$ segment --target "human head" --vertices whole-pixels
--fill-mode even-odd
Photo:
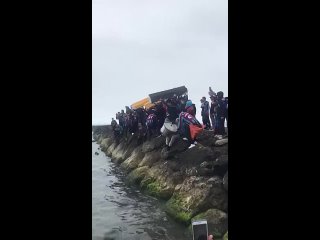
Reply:
[[[205,102],[206,101],[206,97],[201,97],[203,98],[199,101],[201,102]]]
[[[121,113],[124,113],[124,110],[121,110]]]
[[[192,101],[190,100],[189,99],[186,103],[186,108],[192,105]]]
[[[218,99],[222,99],[224,94],[222,91],[219,91],[217,94]]]

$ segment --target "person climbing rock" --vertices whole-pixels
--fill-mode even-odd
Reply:
[[[179,114],[178,125],[178,130],[181,136],[189,141],[190,144],[194,144],[196,140],[196,137],[202,132],[203,128],[203,127],[199,121],[193,116],[190,114],[186,112],[183,112]]]
[[[200,99],[202,111],[201,112],[202,119],[204,126],[205,124],[205,129],[207,129],[207,130],[211,128],[211,126],[209,118],[209,113],[210,115],[209,108],[209,103],[210,102],[206,101],[206,97],[202,97],[201,101]]]
[[[166,150],[169,151],[172,146],[177,138],[179,137],[179,136],[178,132],[177,134],[178,128],[176,123],[172,123],[167,117],[165,121],[165,122],[161,129],[161,134],[166,137]]]
[[[173,98],[174,99],[169,99],[166,101],[164,103],[166,107],[166,115],[167,113],[166,117],[173,123],[175,122],[178,117],[179,113],[179,110],[177,105],[177,101]]]

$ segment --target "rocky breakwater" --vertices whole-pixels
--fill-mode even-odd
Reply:
[[[151,195],[166,200],[166,212],[175,219],[189,226],[192,220],[204,218],[208,220],[208,226],[209,230],[217,239],[221,238],[228,239],[228,139],[217,140],[210,131],[204,131],[198,138],[198,143],[195,147],[189,148],[189,143],[179,138],[168,152],[165,148],[165,137],[160,137],[154,138],[139,144],[137,136],[132,135],[127,138],[114,139],[112,131],[110,126],[93,127],[93,137],[101,147],[101,150],[123,169],[127,174],[127,184],[138,184],[141,189]]]

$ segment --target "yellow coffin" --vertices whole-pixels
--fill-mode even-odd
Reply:
[[[151,103],[148,102],[148,103],[144,105],[147,110],[155,106],[155,104]]]
[[[132,109],[136,109],[144,106],[149,103],[150,103],[148,98],[145,98],[132,104],[131,107]]]

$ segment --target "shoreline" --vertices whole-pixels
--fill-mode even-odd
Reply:
[[[133,135],[129,136],[127,140],[122,138],[118,141],[114,140],[112,129],[110,125],[93,126],[93,140],[97,142],[103,152],[126,173],[126,181],[128,185],[138,185],[140,189],[148,194],[166,201],[166,212],[177,221],[184,223],[186,226],[190,226],[191,220],[206,218],[208,222],[209,233],[214,235],[216,239],[227,239],[228,225],[228,139],[216,140],[211,131],[203,131],[198,138],[198,144],[194,147],[189,149],[189,144],[179,138],[170,151],[166,151],[163,147],[165,146],[165,137],[160,137],[151,139],[140,144],[138,142],[137,136]]]

